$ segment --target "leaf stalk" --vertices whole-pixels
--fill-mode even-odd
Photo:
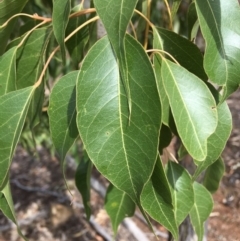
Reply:
[[[58,45],[52,52],[46,62],[39,78],[35,84],[34,85],[35,88],[37,88],[41,83],[44,75],[46,71],[51,60],[55,54],[60,48],[60,45]],[[70,34],[64,39],[64,42],[68,41],[70,38],[80,30],[86,26],[87,25],[99,19],[99,18],[100,17],[96,16],[91,19],[87,21],[81,25],[77,28]]]

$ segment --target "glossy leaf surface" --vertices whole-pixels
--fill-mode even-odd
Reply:
[[[55,85],[50,96],[49,107],[48,112],[49,116],[49,120],[51,135],[53,143],[57,151],[60,156],[61,161],[63,162],[67,153],[74,142],[78,136],[78,131],[76,121],[76,83],[78,71],[73,71],[66,75],[61,78]]]
[[[221,0],[196,0],[195,2],[200,25],[203,36],[206,42],[206,49],[204,57],[204,67],[211,81],[219,85],[224,86],[224,92],[223,99],[226,99],[232,92],[236,90],[240,83],[239,75],[240,76],[240,27],[239,29],[240,21],[240,10],[238,0],[227,0],[229,1]]]
[[[159,156],[157,160],[153,173],[150,180],[145,186],[141,195],[141,203],[144,209],[150,216],[161,224],[170,231],[176,240],[178,240],[178,232],[177,225],[175,219],[174,208],[172,202],[173,202],[170,189],[166,175],[164,171],[162,163]]]
[[[210,194],[204,186],[196,182],[195,181],[193,185],[194,189],[194,196],[195,202],[190,212],[190,216],[191,222],[193,226],[198,237],[199,241],[203,239],[204,230],[204,226],[203,225],[206,220],[209,216],[212,210],[213,206],[213,202],[211,194]]]
[[[207,138],[214,132],[217,125],[217,114],[215,101],[211,93],[205,84],[198,78],[182,67],[177,65],[166,59],[162,61],[162,75],[164,87],[167,94],[178,132],[184,145],[193,158],[199,161],[203,161],[206,157],[207,153]],[[203,123],[202,118],[206,119]]]
[[[64,44],[65,32],[66,28],[68,24],[71,6],[71,4],[70,0],[54,0],[53,2],[53,6],[52,21],[54,34],[58,43],[60,46],[63,61],[65,64],[66,59],[65,42]]]
[[[177,164],[170,161],[168,163],[166,172],[172,194],[173,199],[173,203],[175,214],[176,222],[178,227],[181,223],[182,223],[189,213],[194,203],[194,193],[192,184],[192,180],[188,172],[183,167],[178,164]]]
[[[99,171],[111,181],[114,186],[127,193],[135,202],[139,204],[139,197],[144,185],[150,177],[156,160],[157,154],[161,115],[160,103],[156,86],[154,74],[149,60],[142,47],[131,37],[127,34],[125,43],[126,51],[126,57],[128,64],[128,73],[130,81],[130,88],[132,92],[132,114],[130,123],[128,117],[128,109],[127,100],[122,80],[120,78],[118,64],[107,36],[103,38],[94,45],[83,62],[77,84],[77,123],[80,135],[86,149],[90,158]],[[98,66],[98,73],[94,72]]]
[[[16,89],[16,54],[17,48],[15,47],[13,47],[3,54],[0,58],[0,96],[1,96],[11,91],[17,90]]]
[[[115,235],[116,235],[119,224],[123,221],[124,218],[133,216],[135,211],[135,204],[129,196],[124,192],[118,189],[111,184],[110,184],[108,188],[107,193],[105,199],[105,208],[111,220],[112,225]]]
[[[206,172],[204,177],[203,184],[207,189],[209,192],[213,193],[217,191],[219,187],[220,182],[224,174],[225,168],[224,162],[222,158],[220,156],[220,158],[207,168]]]
[[[0,172],[0,189],[6,180],[12,158],[23,127],[26,116],[31,99],[34,89],[33,87],[29,87],[20,90],[11,92],[0,97],[0,134],[1,132],[0,139],[0,163],[1,167]]]

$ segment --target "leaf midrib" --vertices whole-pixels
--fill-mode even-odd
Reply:
[[[120,214],[121,208],[123,204],[126,193],[124,192],[123,191],[122,197],[120,201],[119,206],[117,212],[115,216],[115,220],[114,225],[115,226],[117,227],[116,223],[117,225],[117,222],[118,218],[119,220],[119,216]]]
[[[21,113],[17,123],[13,138],[13,142],[11,146],[10,151],[8,158],[8,162],[7,165],[8,165],[6,174],[4,176],[2,179],[2,181],[0,185],[0,187],[3,183],[3,182],[6,178],[8,174],[8,171],[10,167],[9,162],[10,164],[10,159],[12,159],[13,153],[16,146],[14,145],[17,143],[17,139],[19,139],[19,137],[16,137],[16,135],[18,131],[17,131],[19,128],[20,123],[26,107],[29,103],[28,103],[31,98],[33,93],[35,89],[32,87],[28,87],[33,89],[32,90],[31,92],[30,92],[28,97],[23,108],[23,111],[19,112]]]
[[[129,178],[131,183],[132,189],[134,193],[135,197],[136,200],[134,201],[138,200],[137,193],[134,187],[133,181],[132,178],[130,169],[129,162],[126,149],[124,137],[123,126],[122,116],[121,105],[121,97],[122,99],[121,90],[121,82],[120,75],[118,75],[118,93],[119,99],[118,97],[119,105],[119,115],[120,127],[120,131],[123,145],[123,149],[126,162],[127,170],[128,170]]]
[[[169,66],[166,60],[164,60],[169,70],[169,72],[171,75],[174,81],[175,85],[176,88],[181,98],[183,104],[185,108],[187,114],[189,118],[188,118],[191,124],[195,134],[197,138],[196,138],[199,145],[199,147],[201,147],[201,144],[198,138],[198,136],[196,132],[196,128],[195,130],[191,117],[190,119],[190,115],[187,108],[186,109],[185,101],[184,103],[183,98],[180,91],[179,90],[178,85],[177,85],[174,77],[170,67]],[[204,153],[202,148],[200,148],[202,155],[205,156],[207,156]],[[170,99],[169,96],[168,92],[166,90],[166,93],[169,99]],[[165,82],[164,80],[163,83]],[[169,103],[171,103],[170,101]]]
[[[172,225],[172,224],[169,220],[167,216],[165,214],[159,202],[157,201],[157,204],[159,208],[161,211],[161,212],[165,218],[165,219],[172,228],[172,230],[171,231],[175,231],[175,229]],[[158,199],[155,191],[153,188],[154,187],[151,187],[154,195],[155,200],[159,200]],[[176,234],[174,236],[177,236],[176,233],[174,232]]]
[[[217,32],[221,46],[224,56],[226,56],[225,50],[224,47],[224,43],[222,41],[221,34],[220,34],[216,19],[214,15],[213,11],[209,2],[209,0],[206,0],[208,5],[214,21],[214,23],[216,27]],[[227,61],[223,58],[222,57],[224,64],[225,68],[226,72],[225,70],[226,74],[225,83],[227,82],[229,73],[228,74]],[[199,18],[200,23],[201,22],[201,18]],[[207,47],[207,40],[206,42],[206,49]]]
[[[4,93],[6,94],[8,91],[9,81],[9,77],[12,69],[12,65],[14,61],[15,60],[13,60],[16,56],[15,57],[16,53],[17,48],[14,48],[16,49],[12,51],[16,52],[13,54],[9,65],[11,66],[8,68],[7,75],[7,80]],[[15,73],[15,78],[16,76],[16,67],[14,68],[15,72],[14,75]],[[15,80],[15,88],[16,86],[16,78]]]
[[[177,195],[174,187],[173,190],[173,197],[174,201],[173,199],[174,203],[174,212],[176,220],[177,222]],[[170,162],[170,166],[172,174],[173,184],[176,185],[176,181],[173,169],[171,164]]]

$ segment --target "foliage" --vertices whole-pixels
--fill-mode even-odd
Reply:
[[[199,240],[203,238],[203,224],[210,214],[213,205],[210,192],[216,191],[224,171],[221,153],[229,137],[232,126],[230,112],[225,100],[239,87],[240,65],[240,12],[238,0],[192,0],[184,19],[188,19],[187,37],[181,35],[182,30],[174,28],[179,21],[177,12],[182,0],[161,1],[155,0],[91,0],[91,8],[84,9],[83,3],[77,6],[74,0],[35,1],[19,0],[1,0],[0,8],[0,102],[0,208],[7,217],[16,223],[9,183],[9,170],[16,146],[25,128],[35,136],[37,127],[41,121],[43,110],[48,109],[51,138],[61,160],[63,170],[66,154],[79,136],[86,151],[76,172],[76,185],[82,194],[87,217],[91,216],[90,197],[90,176],[93,164],[110,183],[105,199],[105,207],[111,219],[114,232],[125,216],[133,216],[136,204],[151,227],[150,217],[154,219],[170,231],[176,241],[178,239],[178,227],[189,214]],[[160,156],[173,138],[177,138],[182,143],[180,151],[191,156],[196,166],[195,173],[191,176],[176,158],[170,152],[166,166],[161,160],[167,156]],[[206,48],[203,55],[195,43],[199,28],[206,42]],[[100,17],[106,30],[106,36],[97,36],[97,27],[96,22]],[[200,174],[205,176],[202,184],[197,181]],[[164,3],[166,7],[159,10],[158,2]],[[162,16],[155,13],[161,10]]]

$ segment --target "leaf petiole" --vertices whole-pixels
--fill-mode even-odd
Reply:
[[[169,56],[176,64],[180,66],[179,62],[170,54],[167,52],[163,50],[157,49],[149,49],[151,50],[146,50],[147,53],[152,52],[152,54],[159,54],[161,58],[166,58],[161,54],[163,53]]]
[[[34,30],[48,22],[49,21],[45,21],[41,22],[41,23],[37,25],[29,31],[28,31],[21,41],[18,45],[17,48],[21,47],[24,42],[28,37]]]
[[[10,21],[16,17],[23,16],[28,17],[33,19],[42,21],[47,22],[51,22],[52,20],[51,18],[47,18],[40,16],[39,16],[36,14],[31,15],[23,13],[18,13],[20,14],[16,14],[14,15],[10,18],[2,25],[1,24],[0,29],[6,27]]]
[[[134,9],[134,12],[138,14],[143,18],[145,19],[145,20],[151,28],[154,28],[154,24],[152,23],[151,22],[145,15],[136,9]]]
[[[35,84],[34,85],[35,88],[37,88],[41,83],[44,75],[51,60],[55,54],[60,48],[60,45],[58,45],[52,52],[46,62],[39,78]],[[87,21],[83,24],[81,25],[77,28],[70,34],[64,39],[64,42],[68,41],[71,37],[84,27],[90,23],[91,23],[99,19],[99,18],[100,17],[96,16],[91,19]]]
[[[76,17],[90,13],[92,13],[96,12],[96,9],[94,8],[90,8],[88,9],[80,10],[79,12],[75,12],[70,15],[69,18],[73,18]]]
[[[169,17],[169,29],[172,29],[172,17],[170,8],[169,4],[167,0],[164,0],[164,2],[166,6]]]

